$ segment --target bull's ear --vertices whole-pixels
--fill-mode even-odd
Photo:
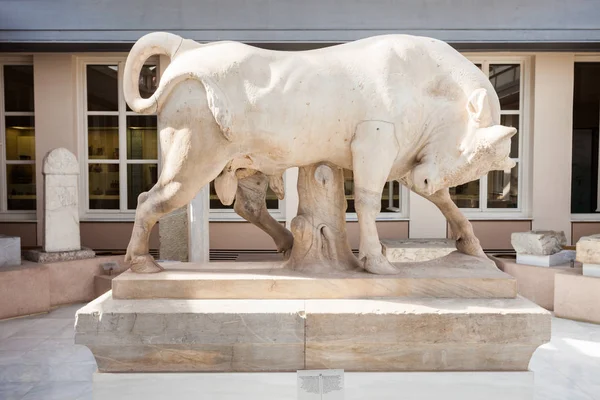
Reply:
[[[484,88],[479,88],[474,91],[469,97],[466,107],[470,117],[470,119],[478,123],[489,113],[489,106],[487,100],[487,92]]]

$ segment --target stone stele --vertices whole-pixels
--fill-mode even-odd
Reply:
[[[79,164],[75,156],[68,150],[64,148],[58,148],[49,152],[46,156],[43,163],[44,187],[44,243],[43,250],[49,253],[54,252],[77,251],[81,249],[79,220],[78,195]]]
[[[512,233],[511,238],[511,243],[516,252],[520,254],[543,255],[551,255],[561,251],[563,246],[567,243],[565,235],[563,231],[538,230],[540,231],[518,232]]]
[[[586,264],[600,264],[600,234],[593,234],[595,235],[585,236],[580,238],[576,245],[576,261]]]

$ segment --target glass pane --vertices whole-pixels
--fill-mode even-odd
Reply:
[[[519,115],[501,115],[501,125],[517,128],[517,133],[511,139],[511,147],[509,157],[512,158],[519,158]]]
[[[119,159],[119,141],[118,120],[118,116],[88,116],[88,159]]]
[[[396,212],[400,212],[400,189],[401,185],[397,182],[391,181],[386,183],[382,192],[381,205],[380,211],[385,213]],[[355,213],[354,191],[353,172],[349,170],[344,170],[344,188],[347,205],[347,213]],[[390,184],[392,188],[391,201],[390,203]]]
[[[155,160],[158,158],[157,151],[157,116],[127,116],[127,159],[140,159]]]
[[[157,164],[127,164],[127,197],[128,209],[135,209],[137,206],[137,197],[143,192],[147,192],[153,187],[157,180]]]
[[[490,73],[489,78],[497,93],[500,100],[501,110],[518,110],[520,107],[520,64],[510,64],[498,65],[490,65]]]
[[[88,111],[118,111],[118,67],[113,65],[88,65],[86,69],[87,97]]]
[[[481,70],[482,68],[482,64],[476,63],[475,66]]]
[[[504,171],[491,171],[488,175],[488,199],[487,204],[488,208],[518,208],[518,165],[510,170]]]
[[[10,116],[5,118],[6,124],[6,160],[35,160],[35,141],[34,116]]]
[[[14,112],[30,112],[34,111],[33,70],[33,66],[29,65],[4,65],[4,87],[5,111]]]
[[[119,209],[120,205],[119,200],[119,164],[90,164],[88,168],[89,170],[89,209]]]
[[[157,87],[157,65],[144,65],[140,73],[139,82],[139,86],[140,94],[142,98],[149,98],[155,91]],[[127,111],[131,111],[131,110],[127,104]]]
[[[36,210],[36,196],[35,165],[31,164],[21,165],[9,164],[6,166],[7,180],[8,210]]]
[[[600,204],[598,194],[599,172],[599,148],[600,136],[599,132],[600,124],[600,78],[600,62],[576,62],[574,69],[573,123],[571,157],[572,162],[571,179],[571,213],[598,213]]]
[[[218,210],[233,209],[233,204],[229,206],[223,205],[218,197],[214,188],[214,182],[211,182],[210,185],[210,198],[209,196],[210,209]],[[271,210],[275,210],[279,209],[279,201],[275,193],[268,187],[266,195],[266,205],[267,209]]]
[[[460,208],[479,208],[480,206],[479,192],[480,188],[480,180],[475,180],[459,186],[450,189],[450,194],[452,199],[456,205]]]

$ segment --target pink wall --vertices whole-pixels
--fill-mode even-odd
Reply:
[[[600,222],[573,222],[571,225],[571,232],[572,244],[575,245],[579,239],[583,236],[587,236],[600,233]],[[569,232],[565,232],[565,234],[569,235]]]
[[[35,222],[0,222],[0,234],[3,234],[11,236],[17,236],[21,238],[21,247],[37,247],[37,233],[36,235],[37,223]]]
[[[514,220],[510,221],[502,220],[471,220],[475,234],[479,239],[484,250],[513,250],[510,240],[511,234],[513,232],[522,232],[531,230],[531,221],[527,220]],[[451,230],[448,226],[448,237],[451,237]]]

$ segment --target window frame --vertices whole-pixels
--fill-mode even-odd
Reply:
[[[483,72],[489,77],[489,64],[496,65],[520,64],[520,71],[521,88],[519,96],[519,110],[502,110],[500,115],[519,115],[519,150],[518,157],[512,159],[517,161],[518,171],[518,208],[488,208],[487,204],[488,198],[488,173],[480,178],[479,193],[479,208],[459,208],[468,219],[477,220],[531,220],[531,180],[532,148],[531,143],[532,121],[531,117],[532,63],[530,55],[475,53],[462,53],[465,57],[475,64],[481,64]]]
[[[81,221],[132,221],[135,217],[135,209],[127,209],[127,185],[122,183],[127,181],[127,164],[156,164],[159,176],[162,167],[162,163],[159,138],[157,136],[157,159],[127,159],[127,138],[126,134],[127,122],[127,117],[145,115],[131,111],[127,111],[127,105],[125,101],[122,85],[124,69],[127,55],[112,55],[101,54],[92,56],[82,56],[77,58],[77,81],[78,127],[80,175],[79,183],[80,187],[79,194]],[[118,65],[118,111],[88,111],[87,106],[87,65]],[[119,147],[119,159],[92,159],[88,159],[88,117],[93,115],[112,116],[117,116],[119,125]],[[89,164],[119,165],[119,209],[90,209],[89,200]],[[160,57],[154,56],[146,60],[145,64],[157,65],[157,74],[159,81],[164,69],[162,66]],[[157,126],[157,135],[159,134]]]
[[[37,220],[37,206],[39,193],[38,176],[38,161],[39,156],[36,151],[35,160],[6,160],[6,116],[31,116],[35,118],[35,68],[32,56],[1,56],[0,59],[0,184],[0,221],[21,221],[28,222]],[[34,111],[30,112],[9,112],[5,111],[4,69],[5,65],[31,65],[34,69]],[[34,165],[34,172],[36,180],[36,210],[8,210],[7,171],[7,165],[20,165]],[[34,136],[37,137],[37,131]]]
[[[570,217],[572,222],[600,222],[600,211],[595,213],[570,213]],[[593,53],[591,54],[575,54],[573,64],[573,68],[575,67],[575,63],[600,63],[600,53]],[[568,155],[572,157],[572,152]],[[572,114],[574,111],[572,108]],[[571,177],[572,179],[572,172]]]

